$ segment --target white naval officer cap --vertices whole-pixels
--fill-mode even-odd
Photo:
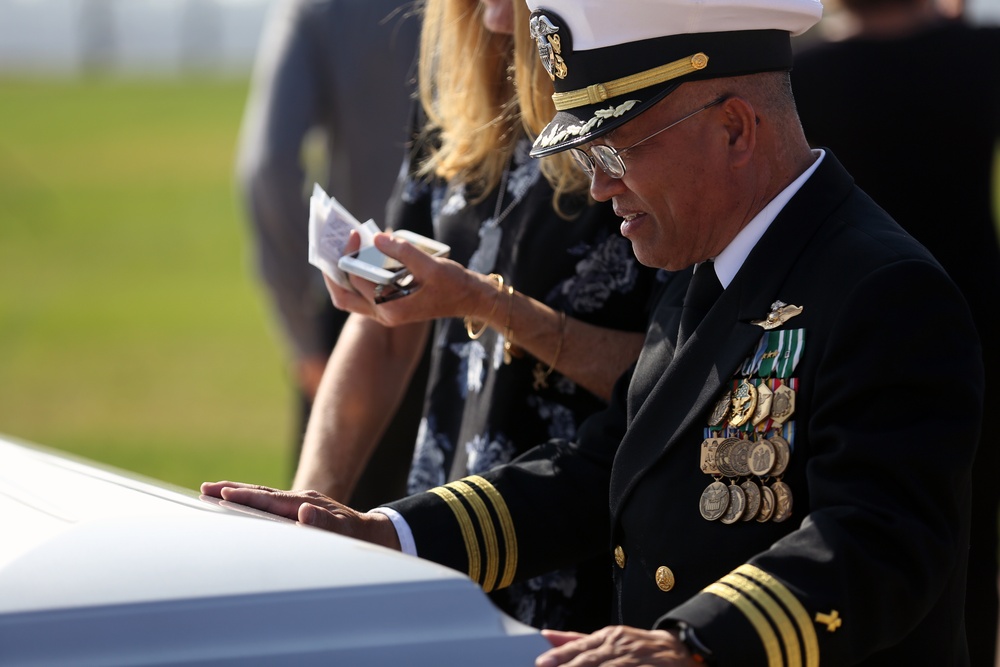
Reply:
[[[792,59],[790,36],[800,34],[816,24],[822,16],[821,0],[526,0],[531,11],[530,31],[538,46],[539,55],[554,84],[556,115],[536,139],[530,155],[539,157],[584,144],[624,124],[658,102],[684,82],[791,69]]]

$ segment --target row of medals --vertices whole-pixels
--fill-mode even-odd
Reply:
[[[756,439],[732,437],[708,437],[701,445],[701,470],[715,478],[702,493],[698,509],[705,520],[730,524],[755,520],[760,523],[785,521],[792,513],[792,491],[780,478],[787,468],[791,453],[790,443],[778,433],[763,437],[755,430],[751,430]],[[709,420],[709,427],[731,426],[738,428],[750,422],[755,427],[768,419],[779,428],[794,412],[794,391],[786,383],[773,392],[763,380],[759,387],[744,378],[734,390],[727,390],[717,403]],[[721,481],[723,477],[729,480],[728,484]]]

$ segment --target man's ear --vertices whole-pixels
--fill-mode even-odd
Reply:
[[[728,135],[730,152],[736,166],[740,166],[749,161],[752,156],[755,147],[759,120],[752,105],[743,98],[734,95],[723,102],[724,123]]]

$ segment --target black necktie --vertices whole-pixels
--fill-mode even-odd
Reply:
[[[677,341],[678,349],[693,332],[704,316],[724,290],[716,274],[712,260],[708,260],[697,266],[684,299],[680,325]]]

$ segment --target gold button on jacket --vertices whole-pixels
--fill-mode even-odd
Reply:
[[[656,569],[655,578],[657,585],[662,591],[667,592],[673,588],[675,584],[675,578],[673,573],[668,566],[661,566]]]

